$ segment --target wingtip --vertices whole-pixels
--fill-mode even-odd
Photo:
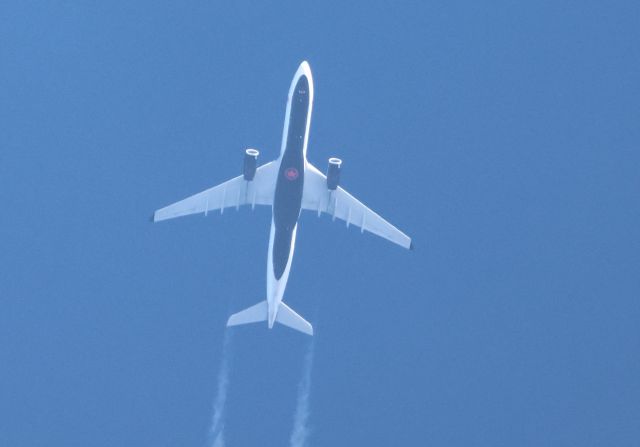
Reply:
[[[149,220],[150,222],[154,223],[155,221],[155,213],[154,213],[150,215]]]
[[[409,250],[413,251],[414,249],[414,247],[413,242],[410,242]]]

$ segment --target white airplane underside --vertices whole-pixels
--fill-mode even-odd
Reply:
[[[272,206],[272,218],[267,267],[267,294],[265,300],[233,315],[228,319],[227,326],[232,326],[267,321],[269,329],[276,322],[313,336],[312,325],[290,308],[282,301],[290,270],[295,244],[298,219],[302,209],[327,214],[346,222],[347,227],[353,225],[409,249],[413,247],[409,237],[367,207],[338,185],[341,161],[335,158],[329,159],[329,168],[326,176],[306,160],[306,156],[313,99],[313,82],[309,64],[305,61],[299,67],[293,79],[289,91],[281,151],[279,158],[256,168],[258,150],[246,149],[244,174],[156,211],[153,217],[153,222],[194,214],[207,213],[234,207],[263,205]]]

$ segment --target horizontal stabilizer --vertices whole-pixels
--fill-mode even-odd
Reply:
[[[309,335],[313,335],[313,329],[312,325],[290,308],[283,302],[281,302],[278,311],[276,318],[276,322],[287,326],[291,328],[307,334]]]
[[[227,326],[233,326],[254,323],[268,320],[267,319],[268,309],[267,301],[262,301],[257,304],[232,315],[228,318]]]

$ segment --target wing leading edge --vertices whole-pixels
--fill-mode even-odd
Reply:
[[[325,213],[345,221],[347,226],[352,225],[358,226],[362,232],[367,231],[409,249],[413,248],[411,240],[408,236],[366,206],[342,188],[338,187],[334,192],[327,189],[326,176],[311,164],[307,162],[305,174],[305,180],[302,203],[302,208],[311,211],[315,211],[319,214]]]
[[[202,213],[206,214],[211,211],[219,210],[223,213],[225,208],[234,207],[238,208],[242,205],[272,205],[273,201],[278,164],[272,161],[258,168],[253,181],[246,181],[242,175],[196,194],[156,211],[153,216],[153,221],[155,222],[188,215]]]

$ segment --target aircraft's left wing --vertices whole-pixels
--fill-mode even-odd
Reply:
[[[325,175],[308,162],[305,171],[305,178],[302,204],[302,208],[307,210],[316,211],[319,215],[323,212],[338,218],[346,222],[347,227],[352,224],[360,227],[362,232],[367,231],[409,249],[413,248],[411,239],[405,234],[340,187],[333,191],[328,190]]]
[[[153,214],[153,221],[155,222],[182,216],[200,213],[206,214],[211,211],[219,210],[223,212],[226,207],[238,207],[242,205],[272,205],[278,168],[277,163],[272,161],[260,167],[256,171],[253,181],[245,181],[242,175],[158,210]]]

